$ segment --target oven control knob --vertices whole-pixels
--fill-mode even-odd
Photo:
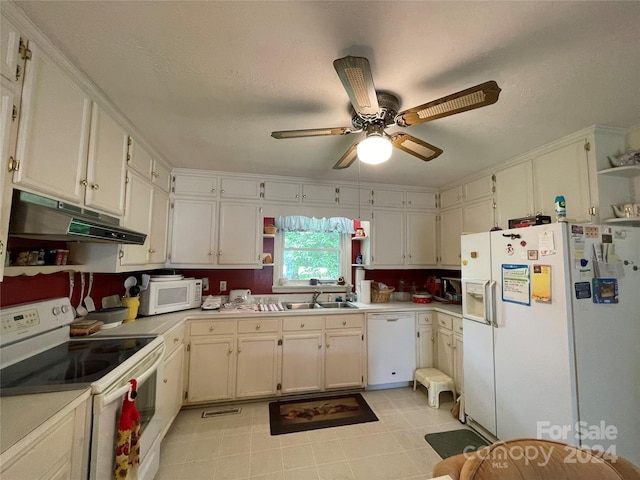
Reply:
[[[70,306],[66,305],[63,305],[61,308],[62,313],[68,313],[70,310]]]
[[[56,316],[63,312],[62,311],[61,307],[56,306],[56,307],[53,308],[52,312],[54,316]]]

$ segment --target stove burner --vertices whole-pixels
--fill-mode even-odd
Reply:
[[[91,381],[103,375],[94,375],[99,373],[102,374],[107,372],[111,362],[107,360],[96,360],[86,359],[88,360],[75,361],[71,360],[65,373],[64,377],[64,381],[80,381],[87,377],[94,377],[89,380]],[[52,382],[59,380],[55,375],[48,380]]]
[[[133,349],[139,348],[141,344],[139,340],[135,339],[128,339],[113,345],[102,345],[90,348],[91,353],[98,354],[102,354],[117,353]]]

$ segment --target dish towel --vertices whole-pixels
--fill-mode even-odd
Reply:
[[[140,415],[135,404],[135,399],[137,395],[137,381],[133,379],[129,380],[130,386],[129,390],[125,395],[123,402],[119,426],[116,453],[115,478],[118,480],[136,480],[138,476],[138,472],[140,448],[140,438],[141,434],[140,423]]]

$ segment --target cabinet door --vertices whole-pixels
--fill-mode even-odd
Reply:
[[[183,376],[184,348],[181,344],[164,362],[163,369],[163,377],[160,386],[159,398],[161,403],[160,408],[163,424],[162,431],[166,432],[180,410],[182,404],[183,390]]]
[[[372,238],[371,243],[372,253],[371,264],[376,267],[398,267],[404,265],[404,235],[405,229],[404,216],[404,212],[400,212],[391,210],[375,210],[373,214],[372,225]]]
[[[278,373],[278,334],[263,335],[238,335],[236,397],[239,398],[265,396],[272,396],[277,393]]]
[[[433,266],[437,264],[436,217],[435,213],[419,212],[407,212],[406,216],[407,220],[407,252],[405,255],[405,264],[412,266]]]
[[[127,156],[127,164],[129,168],[134,170],[141,174],[145,179],[152,180],[153,156],[139,143],[130,137],[128,138],[129,148],[129,152]]]
[[[473,203],[465,204],[463,207],[463,231],[467,233],[489,232],[494,225],[494,215],[493,198],[487,198],[487,199]]]
[[[360,203],[360,190],[356,187],[340,186],[338,189],[338,203],[342,205],[349,205],[358,206]]]
[[[217,197],[218,193],[218,178],[216,177],[205,175],[176,174],[174,177],[173,194],[185,196],[208,197]]]
[[[433,354],[435,341],[433,327],[430,325],[426,325],[417,327],[417,368],[430,368],[434,367],[434,356]]]
[[[240,198],[258,200],[261,198],[261,182],[257,180],[230,178],[222,178],[220,182],[220,198]]]
[[[563,195],[566,201],[567,217],[569,221],[582,222],[591,222],[590,208],[591,204],[591,198],[589,186],[589,173],[587,152],[585,150],[586,139],[582,139],[556,149],[538,157],[533,160],[534,178],[534,194],[536,210],[555,219],[555,196]]]
[[[232,399],[234,395],[234,383],[235,365],[234,344],[235,338],[231,336],[210,336],[201,338],[193,338],[190,343],[187,397],[187,402],[196,402]]]
[[[151,173],[153,185],[165,192],[170,192],[171,182],[171,172],[170,168],[166,166],[162,163],[154,158],[153,169]]]
[[[460,237],[463,231],[462,208],[458,207],[450,210],[445,210],[440,213],[441,222],[440,227],[440,263],[444,265],[460,267]]]
[[[127,194],[127,206],[123,223],[125,227],[138,232],[147,234],[147,239],[143,245],[122,245],[123,255],[121,261],[121,265],[143,265],[148,263],[149,257],[152,203],[153,197],[153,188],[149,181],[144,178],[136,172],[131,171],[128,173]]]
[[[184,199],[175,199],[173,205],[171,237],[170,262],[174,264],[199,265],[212,265],[214,261],[213,229],[215,224],[216,208],[216,202]]]
[[[264,200],[269,201],[281,201],[297,203],[300,201],[300,185],[297,183],[270,181],[264,181]]]
[[[453,345],[453,334],[451,330],[439,328],[437,334],[437,367],[440,371],[453,378],[454,374]]]
[[[308,184],[302,186],[302,199],[303,203],[330,204],[336,203],[338,195],[336,187],[331,185],[322,185]]]
[[[355,330],[353,331],[334,331],[325,333],[325,389],[353,387],[364,387],[363,362],[364,344],[362,330]]]
[[[463,373],[463,336],[455,334],[453,336],[453,364],[454,362],[453,376],[454,384],[455,382],[456,392],[459,394],[463,393],[464,378]]]
[[[148,243],[149,247],[149,263],[154,264],[164,264],[167,259],[168,220],[169,216],[169,206],[170,202],[169,195],[164,191],[154,187],[153,192],[153,198],[151,210],[151,216],[150,239]]]
[[[322,332],[284,334],[283,338],[282,355],[282,393],[298,393],[322,390],[322,362],[323,358],[322,341]]]
[[[120,216],[124,213],[126,165],[126,157],[128,137],[123,128],[94,103],[93,107],[87,169],[85,201],[85,205]]]
[[[0,74],[11,82],[17,82],[21,81],[24,73],[24,64],[19,53],[20,39],[20,33],[15,25],[8,20],[4,14],[0,18]]]
[[[440,208],[448,208],[457,205],[459,205],[462,199],[462,186],[457,186],[446,190],[440,193]]]
[[[225,202],[220,204],[219,236],[218,243],[218,256],[217,261],[218,265],[235,266],[244,266],[253,267],[261,264],[260,253],[261,253],[260,244],[262,237],[262,223],[259,205],[249,204],[234,204]]]
[[[83,91],[68,78],[59,67],[49,60],[38,46],[31,41],[32,58],[29,62],[24,83],[16,158],[20,163],[19,168],[14,172],[13,181],[19,185],[24,185],[44,194],[49,194],[80,205],[84,202],[85,188],[82,183],[85,178],[92,102]]]
[[[431,192],[417,192],[407,191],[406,194],[407,201],[406,204],[407,208],[434,209],[436,208],[436,194]]]
[[[483,197],[492,196],[493,192],[493,180],[491,175],[489,175],[467,183],[463,187],[463,198],[465,202],[474,201]]]
[[[405,204],[404,191],[400,190],[374,189],[372,192],[372,204],[375,207],[388,207],[403,208]]]
[[[535,213],[533,201],[533,173],[531,161],[526,161],[496,172],[496,202],[495,217],[496,225],[504,229],[509,227],[509,220],[533,215]]]

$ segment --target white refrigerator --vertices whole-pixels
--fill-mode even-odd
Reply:
[[[640,227],[556,223],[530,227],[461,236],[461,249],[463,304],[465,413],[471,425],[502,440],[526,437],[547,438],[615,453],[640,464],[640,275]]]

